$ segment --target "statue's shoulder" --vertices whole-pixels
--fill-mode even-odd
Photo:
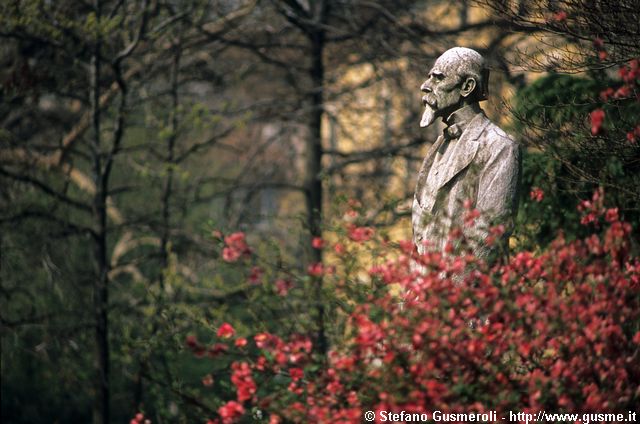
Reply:
[[[505,155],[512,158],[516,163],[520,161],[522,153],[520,145],[514,138],[484,115],[482,119],[484,127],[482,133],[478,139],[480,144],[479,149],[480,153],[479,158],[486,160],[493,158],[502,157]]]
[[[485,120],[484,130],[481,136],[484,140],[486,142],[496,147],[500,146],[518,148],[519,144],[514,137],[507,133],[505,131],[483,114],[483,120]]]

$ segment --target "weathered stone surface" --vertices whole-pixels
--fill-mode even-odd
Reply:
[[[420,125],[424,127],[431,125],[437,118],[442,118],[447,127],[434,143],[425,158],[418,176],[412,211],[413,237],[419,252],[423,253],[428,249],[444,251],[450,232],[454,226],[459,226],[468,238],[477,256],[487,258],[500,247],[500,243],[487,244],[485,240],[491,226],[501,224],[505,226],[504,241],[513,228],[513,219],[517,209],[517,198],[521,158],[520,149],[515,141],[487,118],[479,105],[479,101],[486,99],[489,73],[482,56],[474,50],[456,47],[445,52],[435,63],[421,89],[426,94],[423,98],[425,109]],[[465,206],[465,200],[468,206],[481,212],[474,225],[465,225],[463,221],[468,210]]]

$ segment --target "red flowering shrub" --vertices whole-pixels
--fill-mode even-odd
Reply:
[[[640,186],[636,182],[640,167],[638,160],[640,150],[640,50],[620,48],[621,44],[628,44],[610,31],[582,32],[586,29],[602,26],[602,13],[587,1],[554,1],[554,9],[547,11],[545,2],[533,2],[529,4],[532,8],[544,5],[541,11],[550,17],[547,26],[555,36],[567,35],[570,44],[577,40],[576,34],[583,32],[581,38],[593,43],[577,43],[578,56],[569,55],[558,61],[553,60],[555,72],[550,72],[517,91],[514,99],[514,131],[527,152],[523,157],[522,187],[517,225],[519,245],[534,249],[548,245],[555,237],[558,229],[563,228],[568,239],[584,238],[587,234],[574,213],[577,199],[584,198],[598,186],[605,187],[609,197],[619,209],[620,217],[640,229]],[[524,8],[528,17],[539,14],[528,8]],[[592,19],[593,26],[585,25],[585,19]],[[552,19],[553,14],[562,14],[562,19]],[[617,28],[620,23],[616,20],[610,28]],[[635,23],[637,16],[625,16]],[[568,68],[581,71],[564,73]],[[610,11],[616,10],[612,3]]]
[[[242,360],[232,363],[230,379],[236,390],[235,398],[222,405],[214,422],[231,423],[256,409],[271,422],[360,423],[366,410],[431,414],[436,409],[449,412],[519,411],[592,412],[633,410],[640,402],[640,278],[640,260],[631,254],[630,225],[620,220],[617,209],[603,207],[603,192],[597,191],[592,199],[579,204],[584,223],[597,231],[585,239],[569,242],[560,234],[547,250],[537,255],[527,251],[516,253],[509,261],[489,267],[471,255],[445,256],[437,252],[416,257],[410,242],[400,242],[397,248],[368,231],[362,233],[351,224],[345,233],[353,241],[372,244],[391,259],[368,268],[371,284],[363,287],[368,295],[355,303],[349,315],[334,317],[345,322],[345,332],[334,340],[327,358],[312,352],[312,338],[298,334],[287,339],[265,332],[253,336],[253,343],[237,338],[235,345],[248,349]],[[197,354],[202,347],[195,338],[187,338],[187,345]],[[322,278],[322,263],[308,268],[314,278]]]
[[[632,104],[640,101],[640,64],[640,60],[636,58],[620,65],[618,72],[618,78],[617,87],[608,87],[600,92],[600,99],[605,105],[609,103],[613,104],[619,107],[624,104]],[[607,113],[601,108],[597,108],[590,113],[591,131],[592,135],[598,135],[602,133],[604,123]],[[625,123],[632,128],[626,128],[626,138],[629,143],[634,143],[640,134],[640,124],[635,116],[636,120]],[[604,53],[606,59],[606,52],[601,44],[600,49],[600,53]],[[601,54],[600,59],[604,60]]]
[[[225,246],[222,253],[223,259],[227,262],[237,262],[240,258],[249,256],[251,254],[251,250],[246,243],[245,234],[241,232],[236,232],[224,238]]]

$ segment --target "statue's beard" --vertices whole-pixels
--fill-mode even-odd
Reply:
[[[437,100],[431,96],[425,95],[423,98],[423,102],[425,107],[420,124],[420,127],[423,128],[427,127],[433,123],[437,116],[436,114],[438,110],[437,104]]]

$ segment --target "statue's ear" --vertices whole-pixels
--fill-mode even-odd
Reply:
[[[467,77],[463,82],[461,88],[461,94],[463,97],[467,97],[473,93],[477,85],[476,79],[472,77]]]

